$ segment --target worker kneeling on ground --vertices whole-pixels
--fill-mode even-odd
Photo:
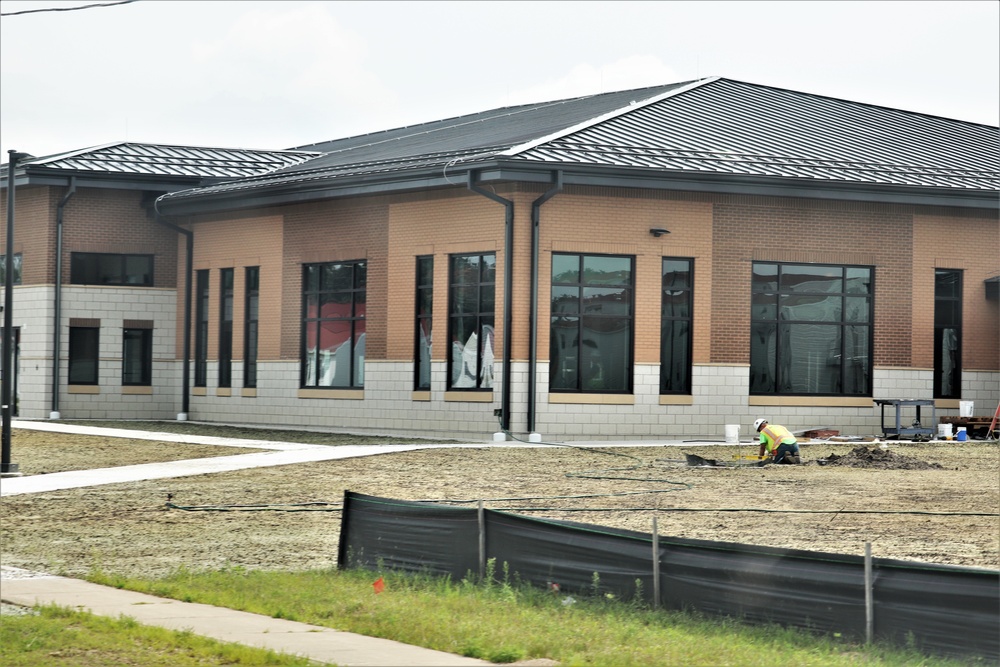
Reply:
[[[772,458],[775,463],[784,464],[797,464],[801,462],[799,446],[795,437],[783,426],[775,424],[769,424],[766,419],[761,418],[754,421],[754,428],[760,435],[760,442],[759,455],[764,456],[765,452]]]

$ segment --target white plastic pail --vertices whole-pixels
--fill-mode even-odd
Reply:
[[[952,436],[952,429],[953,425],[950,423],[939,423],[938,426],[938,439],[950,439]]]
[[[738,444],[739,438],[740,424],[727,424],[725,427],[725,438],[727,444]]]
[[[959,401],[959,417],[972,417],[974,410],[974,401]]]

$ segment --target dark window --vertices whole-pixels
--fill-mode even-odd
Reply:
[[[935,269],[934,349],[934,398],[961,398],[961,354],[962,332],[962,270]]]
[[[233,332],[234,269],[230,268],[220,269],[219,331],[218,350],[218,386],[226,388],[231,387]]]
[[[634,259],[626,256],[561,254],[553,253],[552,258],[552,287],[550,349],[550,392],[568,392],[628,393],[632,391]]]
[[[85,253],[73,252],[71,256],[71,283],[78,284],[149,286],[153,286],[153,255],[136,255],[101,253]]]
[[[416,276],[416,299],[415,372],[414,385],[416,390],[430,390],[432,336],[433,275],[433,256],[417,257]]]
[[[661,335],[660,370],[660,394],[691,394],[692,322],[693,294],[693,259],[663,258],[662,265]]]
[[[259,321],[259,267],[247,267],[245,273],[244,336],[244,387],[252,388],[257,386],[258,325]]]
[[[93,385],[98,384],[99,349],[99,327],[70,327],[69,336],[68,384]]]
[[[449,359],[448,388],[459,390],[484,390],[493,388],[494,333],[496,261],[494,253],[486,254],[458,255],[450,257],[449,298],[449,337],[451,348]]]
[[[364,388],[366,288],[366,260],[303,265],[303,297],[302,386],[320,388]]]
[[[146,328],[124,328],[123,333],[123,357],[122,366],[123,370],[122,381],[123,385],[135,385],[146,386],[151,385],[152,371],[152,338],[153,330]]]
[[[194,370],[194,386],[201,387],[207,386],[207,358],[209,314],[209,270],[198,270],[196,274],[195,315],[195,347]]]
[[[22,283],[22,253],[15,253],[13,257],[14,258],[13,269],[13,284],[18,285]],[[6,255],[0,255],[0,286],[6,286]]]
[[[750,394],[871,396],[873,296],[873,269],[869,267],[754,262],[753,266],[751,304]]]

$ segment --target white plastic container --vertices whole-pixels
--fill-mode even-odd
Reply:
[[[959,417],[972,417],[974,410],[974,401],[959,401]]]
[[[725,427],[725,440],[727,444],[739,444],[739,438],[740,424],[727,424]]]
[[[950,423],[938,423],[938,439],[951,439],[952,435],[952,431],[953,425]]]

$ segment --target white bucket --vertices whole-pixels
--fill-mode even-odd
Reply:
[[[952,436],[952,431],[953,425],[950,423],[939,423],[938,426],[938,439],[950,439]]]
[[[974,401],[959,401],[959,417],[972,417],[974,410]]]
[[[725,438],[727,444],[739,444],[739,438],[740,424],[727,424],[725,427]]]

